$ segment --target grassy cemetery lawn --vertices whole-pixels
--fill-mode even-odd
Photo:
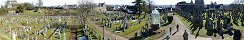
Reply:
[[[13,40],[9,37],[11,36],[8,36],[6,32],[5,34],[4,32],[1,28],[0,35],[0,40]]]
[[[35,11],[33,10],[28,10],[24,11],[22,15],[44,15],[44,13],[33,12]]]
[[[93,31],[90,32],[95,31],[96,34],[89,34],[92,35],[97,35],[95,37],[99,38],[97,39],[93,39],[96,40],[100,40],[98,39],[103,37],[103,30],[100,30],[96,29],[94,25],[96,24],[94,24],[88,23],[88,28]]]
[[[49,36],[51,36],[50,40],[51,39],[56,40],[55,36],[55,32],[52,36],[52,34],[54,31],[56,27],[51,25],[54,23],[57,23],[54,21],[57,21],[57,18],[46,18],[45,20],[41,18],[43,17],[36,17],[20,16],[7,16],[7,18],[3,18],[5,17],[3,16],[0,17],[1,18],[0,22],[2,23],[0,25],[2,26],[1,30],[2,30],[0,34],[7,34],[5,35],[1,35],[0,38],[2,40],[7,39],[11,39],[7,37],[12,37],[10,33],[11,32],[16,32],[16,36],[17,34],[16,39],[19,40],[23,40],[23,36],[26,39],[32,39],[33,37],[37,37],[38,40],[41,40],[48,39]],[[64,29],[65,34],[61,33],[59,34],[61,35],[57,35],[61,37],[60,40],[63,40],[64,38],[64,34],[66,38],[66,39],[70,39],[69,37],[71,32],[70,32],[69,28],[72,26],[67,26],[69,27]],[[42,28],[43,30],[43,27],[47,26],[48,22],[47,24],[48,21],[51,27],[51,29],[46,29],[46,32],[43,33],[47,35],[44,35],[44,36],[40,34],[38,36],[37,32],[39,32]],[[69,25],[73,25],[73,24],[77,18],[72,18],[68,19],[64,18],[61,18],[61,20],[65,20],[65,19],[67,20],[67,24]],[[3,32],[5,31],[10,31],[8,32]],[[30,30],[28,31],[25,30]],[[52,28],[53,27],[55,28]]]
[[[233,25],[232,27],[234,28],[232,29],[236,29],[240,30],[241,34],[242,32],[242,36],[241,40],[243,40],[244,38],[244,34],[243,36],[244,32],[244,26],[241,25],[242,22],[240,20],[236,21],[238,22],[238,25],[234,24],[232,19],[231,22]],[[231,36],[231,38],[227,38],[224,40],[234,39],[232,37],[234,36]]]
[[[146,23],[145,22],[141,22],[141,24],[131,26],[123,32],[119,33],[118,34],[127,38],[130,38],[134,36],[136,34],[134,33],[139,33],[139,32]]]

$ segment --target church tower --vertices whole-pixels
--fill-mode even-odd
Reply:
[[[196,23],[201,25],[202,27],[203,25],[203,20],[202,22],[203,18],[202,15],[204,11],[204,0],[195,0],[195,9],[194,18],[196,19],[192,20]]]
[[[204,0],[195,0],[195,3],[198,4],[204,4]]]
[[[201,13],[202,10],[203,12],[204,8],[204,0],[195,0],[195,4],[197,9],[199,10],[197,11]]]
[[[191,0],[190,4],[193,4],[193,1]]]

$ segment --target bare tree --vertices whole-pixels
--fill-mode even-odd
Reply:
[[[37,6],[39,7],[43,5],[43,4],[42,0],[38,0]]]
[[[94,4],[92,0],[78,0],[78,8],[79,14],[78,12],[79,20],[83,19],[81,20],[86,20],[86,17],[89,16],[92,11],[94,11],[94,9],[96,6],[95,2]],[[81,17],[82,17],[82,18],[81,19]],[[80,22],[81,24],[81,21]]]
[[[94,4],[92,0],[78,0],[78,6],[77,10],[79,11],[77,17],[78,15],[79,24],[86,24],[87,20],[87,16],[89,16],[92,11],[93,11],[96,6],[95,2]],[[87,29],[85,32],[85,36],[87,33]],[[78,34],[76,33],[76,38]],[[76,32],[79,32],[77,30],[76,30]],[[87,26],[84,27],[87,28]]]
[[[96,6],[95,3],[94,4],[92,0],[78,0],[78,8],[79,14],[78,12],[79,20],[83,19],[82,20],[86,19],[86,16],[88,16],[90,12],[91,13],[93,11]],[[81,19],[81,17],[82,17],[82,18]],[[80,22],[81,22],[81,21],[80,20]]]
[[[151,11],[155,8],[153,7],[156,7],[154,1],[152,0],[147,0],[150,11]]]

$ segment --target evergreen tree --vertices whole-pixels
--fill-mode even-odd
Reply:
[[[18,5],[17,8],[16,13],[23,13],[23,12],[25,8],[23,5]]]
[[[132,3],[136,4],[134,5],[136,10],[139,11],[139,16],[141,12],[151,13],[150,12],[150,11],[148,7],[147,8],[147,4],[145,0],[136,0],[133,2]]]

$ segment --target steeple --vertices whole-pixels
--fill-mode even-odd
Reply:
[[[195,0],[195,4],[200,5],[204,5],[204,0]]]
[[[193,4],[193,1],[191,0],[190,4]]]

